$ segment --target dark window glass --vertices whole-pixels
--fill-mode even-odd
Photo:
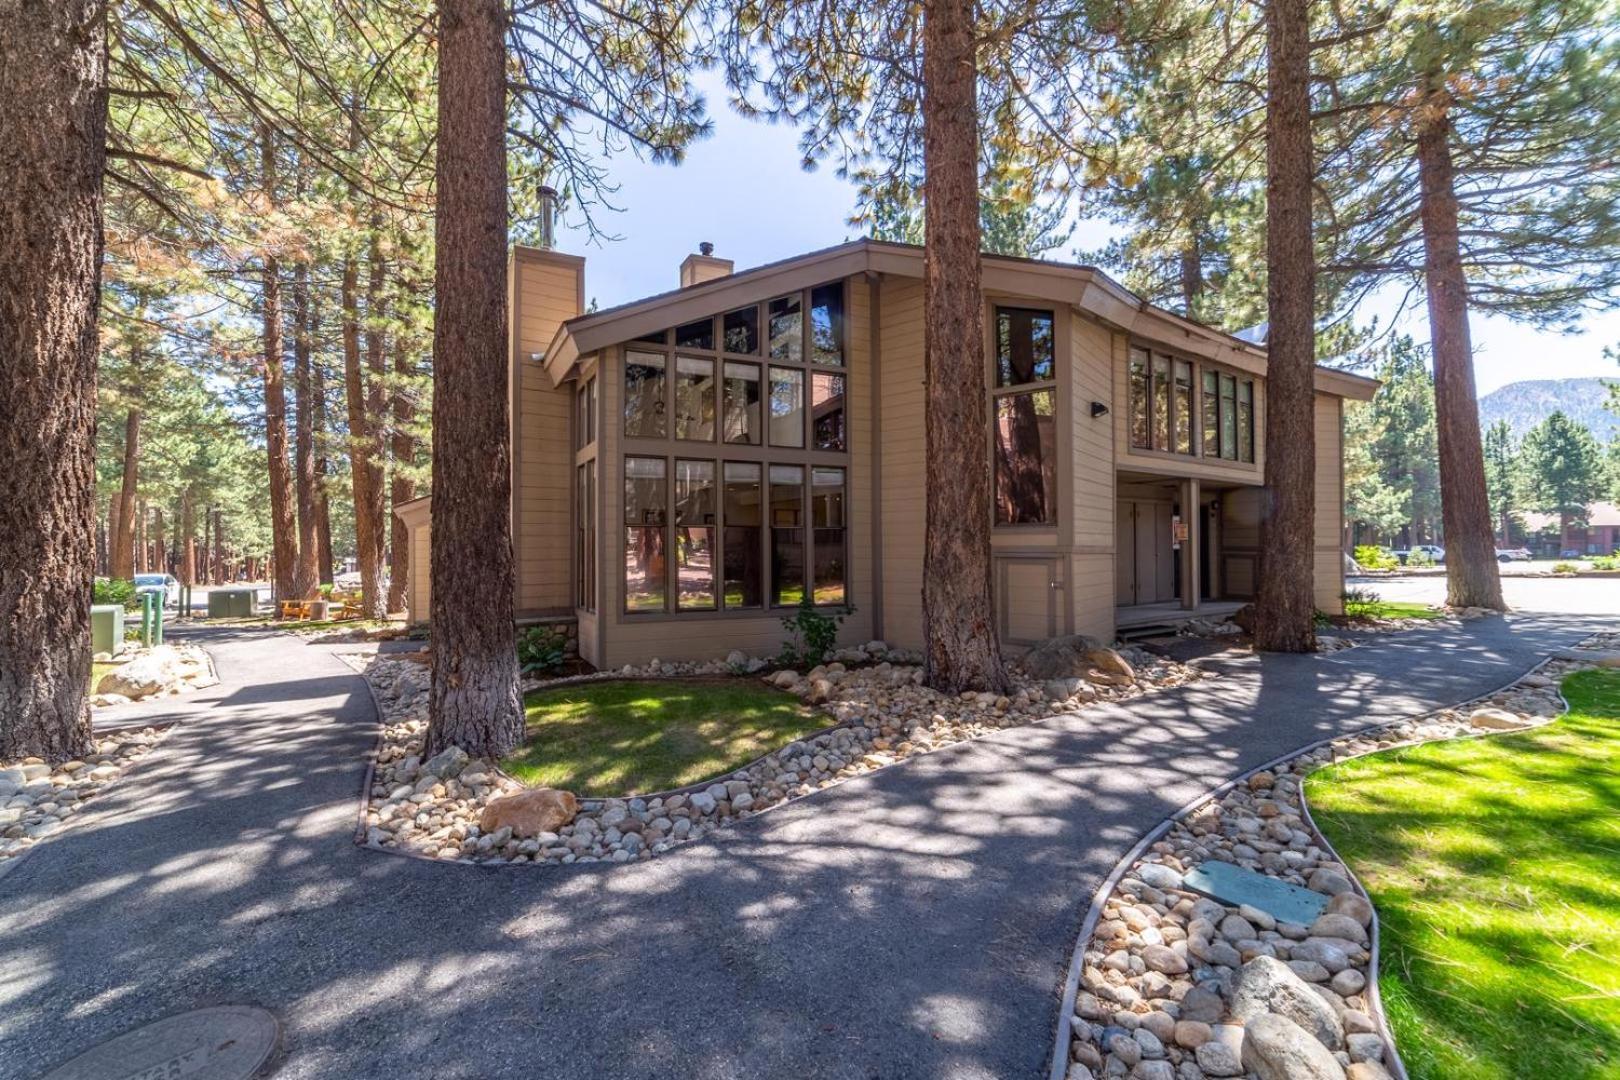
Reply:
[[[585,385],[581,384],[576,393],[575,437],[574,446],[576,450],[582,449],[589,444],[587,425],[587,391]]]
[[[1219,406],[1217,373],[1211,370],[1205,370],[1202,374],[1202,435],[1203,455],[1207,457],[1219,457]]]
[[[726,609],[755,608],[762,606],[762,523],[761,466],[753,463],[725,463],[724,470],[723,602]]]
[[[723,350],[729,353],[756,355],[759,350],[759,309],[756,305],[728,312],[723,319]]]
[[[1054,358],[1054,322],[1052,313],[1022,309],[997,309],[997,385],[1003,387],[1051,380],[1055,377]]]
[[[643,335],[633,340],[651,343],[661,345],[667,344],[669,331],[666,329]]]
[[[586,441],[587,445],[595,443],[596,438],[596,428],[595,424],[598,396],[597,378],[593,376],[586,382],[586,428],[587,434]]]
[[[805,558],[804,471],[801,466],[773,466],[769,468],[771,559],[771,599],[773,606],[797,606],[803,598],[805,589]]]
[[[666,359],[663,355],[635,352],[628,352],[626,356],[624,391],[624,431],[626,436],[660,438],[668,435],[666,400]]]
[[[1056,521],[1055,442],[1055,392],[1050,389],[1005,395],[995,398],[995,520],[997,524],[1050,524]]]
[[[816,287],[811,292],[810,322],[812,361],[818,364],[843,365],[844,314],[843,309],[843,283],[839,282]]]
[[[1248,379],[1238,383],[1237,390],[1239,460],[1250,463],[1254,462],[1254,412],[1253,405],[1254,383]]]
[[[1133,349],[1130,354],[1129,365],[1129,385],[1131,418],[1130,439],[1132,447],[1147,449],[1151,447],[1150,428],[1150,389],[1148,356],[1145,351]]]
[[[1170,449],[1170,358],[1160,354],[1152,354],[1153,391],[1152,399],[1153,417],[1153,449],[1165,451]]]
[[[727,443],[757,445],[762,442],[761,399],[761,376],[759,364],[728,361],[724,365],[724,396],[723,407],[724,439]]]
[[[594,460],[578,466],[576,470],[575,514],[575,593],[577,606],[588,611],[595,611],[594,547]]]
[[[668,498],[665,460],[661,458],[625,457],[625,564],[624,571],[625,611],[630,612],[664,611],[666,607],[666,577],[665,526]]]
[[[1176,453],[1193,454],[1193,400],[1192,367],[1187,361],[1175,360],[1174,365],[1174,448]]]
[[[692,322],[676,328],[675,333],[675,347],[703,350],[714,350],[714,319],[710,318]]]
[[[818,450],[842,452],[846,450],[845,413],[845,377],[841,374],[814,372],[811,377],[812,385],[812,411],[813,447]]]
[[[714,361],[710,359],[679,356],[676,360],[676,403],[675,436],[680,439],[713,441],[715,434],[715,400]]]
[[[771,300],[768,306],[770,358],[798,363],[803,359],[803,323],[801,295],[793,295]]]
[[[805,436],[804,423],[804,372],[799,369],[771,367],[769,372],[770,384],[770,445],[778,447],[803,449]]]
[[[710,461],[677,460],[675,472],[675,534],[677,610],[713,610],[716,606],[714,553],[717,529],[715,463]]]
[[[1235,396],[1235,377],[1222,373],[1219,377],[1220,385],[1221,440],[1221,458],[1231,460],[1237,460],[1237,422]]]
[[[812,468],[812,520],[814,549],[813,602],[819,605],[843,605],[847,599],[846,568],[845,471],[840,468],[818,468]]]

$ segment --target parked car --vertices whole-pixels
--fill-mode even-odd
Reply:
[[[160,604],[164,606],[176,606],[179,601],[179,583],[173,575],[165,574],[139,574],[134,577],[137,595],[148,593],[157,593],[160,597]]]
[[[1437,545],[1417,545],[1410,549],[1399,549],[1392,552],[1402,565],[1406,565],[1414,554],[1421,555],[1436,564],[1443,564],[1445,560],[1445,549]]]
[[[1506,563],[1516,561],[1530,561],[1533,555],[1527,548],[1500,548],[1496,549],[1497,562]]]

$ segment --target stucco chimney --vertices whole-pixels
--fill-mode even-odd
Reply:
[[[686,256],[680,266],[680,286],[684,288],[728,276],[734,271],[734,264],[732,260],[713,257],[713,244],[706,241],[699,244],[699,253]]]

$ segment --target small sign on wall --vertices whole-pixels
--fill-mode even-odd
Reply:
[[[1173,550],[1179,550],[1182,544],[1187,542],[1189,538],[1189,528],[1187,523],[1183,521],[1180,515],[1173,515],[1172,520],[1172,544]]]

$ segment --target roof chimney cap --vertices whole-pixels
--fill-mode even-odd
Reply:
[[[714,246],[712,242],[707,241],[703,241],[698,244],[700,254],[704,256],[712,256],[714,251]]]
[[[688,254],[680,265],[680,287],[685,288],[730,275],[735,268],[732,260],[720,258],[712,255],[713,245],[707,241],[700,243],[700,253]]]

